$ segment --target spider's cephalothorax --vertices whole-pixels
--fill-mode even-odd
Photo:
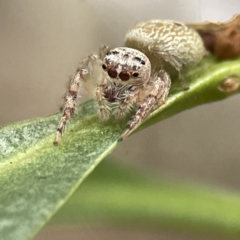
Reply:
[[[54,144],[58,144],[61,135],[68,119],[73,115],[75,106],[77,102],[78,93],[81,82],[89,93],[95,97],[97,103],[99,116],[103,120],[107,120],[112,115],[117,119],[123,118],[129,111],[133,107],[138,107],[136,113],[133,118],[129,123],[125,132],[121,135],[121,139],[125,138],[132,129],[146,116],[156,107],[158,107],[165,103],[168,95],[171,83],[169,76],[164,69],[160,69],[152,75],[150,62],[145,54],[135,49],[124,47],[120,47],[109,51],[106,46],[100,50],[99,58],[97,55],[90,55],[88,58],[84,59],[81,65],[72,79],[69,88],[66,98],[66,102],[64,107],[62,116],[59,123],[54,141]]]
[[[129,48],[124,47],[120,48],[117,48],[107,52],[105,58],[104,56],[102,67],[104,71],[106,71],[111,80],[117,84],[129,85],[138,86],[144,85],[148,80],[150,76],[151,72],[151,65],[146,55],[137,50]]]

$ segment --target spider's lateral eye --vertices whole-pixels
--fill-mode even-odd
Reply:
[[[141,62],[142,65],[145,65],[146,62],[143,60]]]
[[[133,73],[133,77],[138,77],[139,75],[139,73]]]
[[[102,64],[102,67],[105,71],[107,68],[108,67],[104,64]]]
[[[115,55],[119,54],[119,52],[117,51],[112,51],[111,53]]]
[[[142,59],[139,57],[135,57],[134,59],[140,62],[141,62]]]
[[[111,52],[110,51],[106,53],[106,57],[108,55],[111,55]]]
[[[116,69],[112,68],[108,70],[108,75],[112,78],[116,78],[117,77],[117,73]]]
[[[119,76],[121,80],[125,81],[129,80],[130,76],[128,72],[126,71],[122,71],[119,75]]]

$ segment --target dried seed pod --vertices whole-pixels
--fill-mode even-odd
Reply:
[[[130,30],[126,36],[126,46],[134,48],[139,50],[146,54],[150,60],[154,70],[158,70],[160,68],[165,68],[167,64],[165,63],[168,62],[172,66],[179,72],[184,68],[189,67],[198,63],[202,58],[204,54],[205,50],[202,39],[196,31],[190,28],[183,23],[170,20],[147,20],[149,21],[142,22],[138,24],[131,30]]]
[[[217,58],[222,60],[235,58],[240,56],[240,14],[233,16],[230,20],[223,22],[209,22],[211,21],[196,23],[188,23],[187,25],[191,27],[197,31],[201,36],[204,42],[206,49],[215,55]]]

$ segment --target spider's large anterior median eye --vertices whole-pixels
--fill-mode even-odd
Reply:
[[[122,71],[119,75],[119,76],[121,80],[125,81],[129,80],[130,76],[128,72],[126,71]]]
[[[116,69],[112,68],[108,70],[108,75],[112,78],[116,78],[117,77],[117,73]]]

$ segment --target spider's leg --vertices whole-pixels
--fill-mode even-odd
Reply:
[[[162,95],[159,95],[157,99],[157,101],[154,107],[154,109],[158,108],[164,104],[167,100],[169,93],[171,85],[171,80],[169,76],[165,71],[162,70],[160,71],[158,76],[164,80],[164,85],[162,93]]]
[[[182,74],[182,71],[179,71],[178,74],[178,80],[179,80],[181,85],[184,90],[188,90],[189,89],[189,85],[188,84],[185,80]]]
[[[135,126],[141,122],[143,118],[147,116],[152,110],[155,104],[159,106],[164,104],[166,100],[168,95],[171,82],[169,75],[164,71],[162,69],[159,75],[160,76],[155,77],[152,82],[152,88],[149,93],[140,105],[133,119],[130,121],[126,130],[121,136],[119,140],[121,140],[128,136],[130,132]]]
[[[165,61],[170,63],[177,71],[181,71],[182,68],[182,64],[179,58],[175,56],[173,56],[170,52],[166,51],[157,51],[156,54],[157,55]]]
[[[62,116],[60,120],[57,128],[57,132],[54,139],[54,145],[57,145],[60,139],[60,137],[62,134],[67,121],[74,113],[75,106],[77,102],[78,93],[80,85],[80,75],[81,75],[80,71],[77,71],[70,83],[69,89],[66,96],[65,104],[63,110]]]
[[[74,76],[71,78],[68,90],[66,95],[65,102],[63,109],[62,116],[60,120],[58,125],[56,134],[53,142],[55,146],[56,145],[57,145],[64,130],[66,124],[68,120],[74,113],[75,108],[76,106],[79,93],[79,90],[82,84],[86,85],[86,83],[89,79],[89,72],[92,71],[93,65],[95,60],[96,61],[98,56],[94,55],[90,55],[89,57],[84,59],[77,70]],[[90,92],[89,88],[87,90]]]
[[[107,51],[108,53],[110,49],[109,46],[105,45],[104,45],[100,47],[99,52],[99,57],[102,61],[103,59],[106,55]]]
[[[183,63],[180,58],[172,54],[171,51],[164,50],[159,50],[156,48],[153,49],[153,50],[155,54],[156,55],[163,59],[164,61],[169,63],[171,65],[177,70],[178,74],[178,78],[183,89],[185,90],[189,89],[189,87],[184,78],[182,74]]]

